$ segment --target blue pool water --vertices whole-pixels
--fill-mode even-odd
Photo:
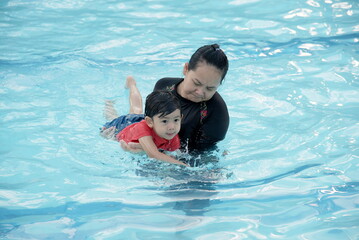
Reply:
[[[359,3],[355,0],[281,0],[168,1],[160,0],[135,1],[93,0],[3,0],[0,4],[0,239],[194,239],[199,240],[226,239],[359,239],[359,45]],[[119,113],[126,113],[128,109],[127,93],[123,87],[127,74],[135,77],[144,96],[150,93],[156,80],[163,77],[181,77],[183,65],[198,46],[215,42],[220,44],[230,58],[230,70],[219,91],[228,104],[231,121],[227,138],[218,145],[221,151],[228,150],[229,154],[217,162],[186,169],[123,153],[116,142],[106,141],[97,134],[103,121],[102,110],[105,99],[115,99]]]

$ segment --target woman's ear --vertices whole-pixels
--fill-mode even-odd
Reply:
[[[188,72],[188,67],[189,63],[186,62],[184,65],[183,72],[184,77]]]
[[[147,116],[146,115],[145,120],[147,124],[150,128],[153,128],[153,122],[152,118],[151,118]]]

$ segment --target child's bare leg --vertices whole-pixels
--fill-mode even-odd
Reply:
[[[132,114],[142,114],[143,112],[142,101],[142,97],[136,85],[136,81],[135,80],[132,76],[128,76],[126,80],[126,89],[127,87],[130,91],[129,102],[130,100],[130,109],[129,113]]]
[[[103,113],[103,114],[106,119],[106,120],[111,121],[116,118],[119,117],[117,112],[115,108],[114,107],[114,102],[110,100],[106,100],[105,103],[105,107]]]

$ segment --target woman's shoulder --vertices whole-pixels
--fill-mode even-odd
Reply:
[[[212,106],[216,108],[222,108],[227,109],[227,107],[226,103],[222,97],[217,91],[213,96],[207,103],[208,106]]]

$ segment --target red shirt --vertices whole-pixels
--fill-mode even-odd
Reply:
[[[148,126],[145,120],[140,121],[140,122],[129,125],[116,135],[116,137],[118,141],[123,140],[127,143],[131,142],[135,142],[138,143],[140,138],[146,136],[152,136],[154,142],[158,149],[161,149],[167,151],[174,151],[180,148],[180,142],[178,134],[173,138],[170,140],[165,139],[160,137],[155,133],[153,129]]]

